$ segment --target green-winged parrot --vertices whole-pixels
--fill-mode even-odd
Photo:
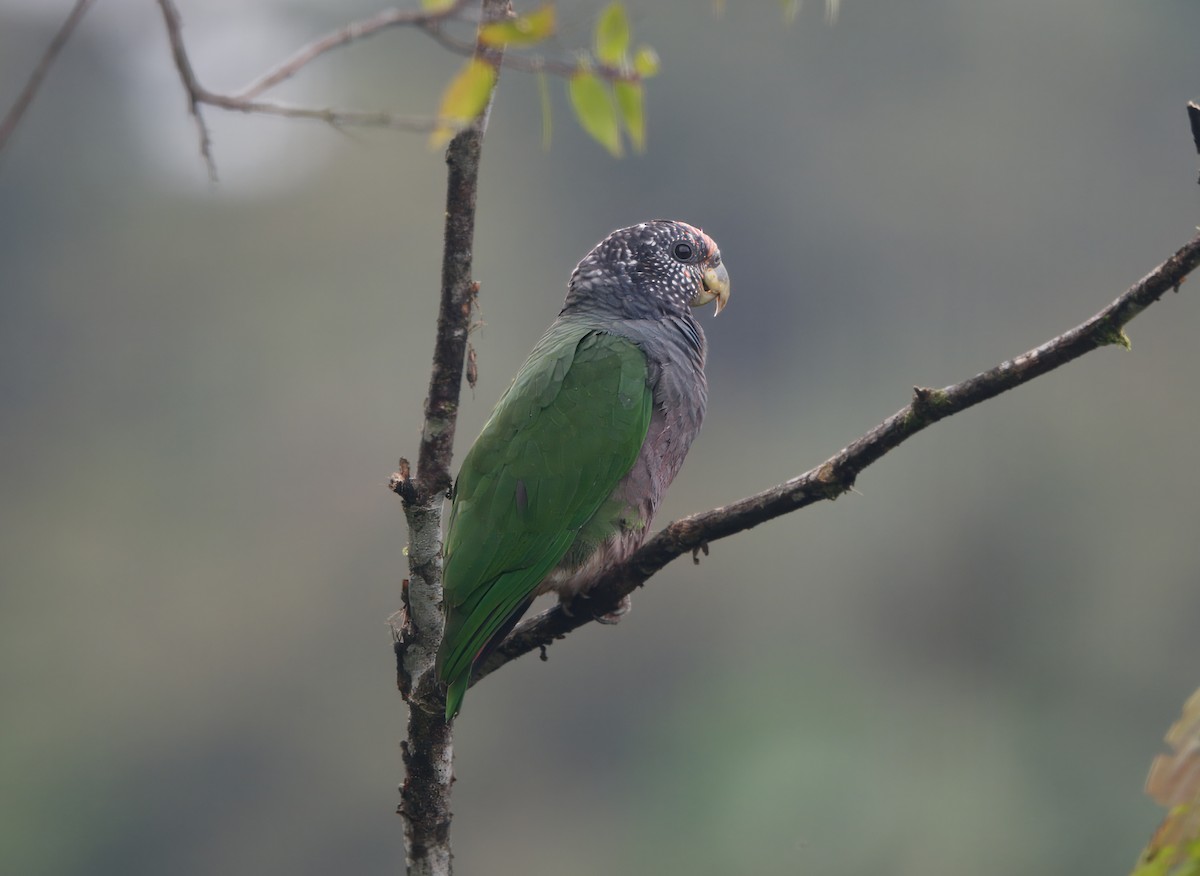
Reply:
[[[455,484],[445,540],[443,576],[446,628],[438,659],[439,677],[447,684],[446,721],[458,713],[475,663],[509,632],[536,596],[554,589],[564,599],[585,591],[605,569],[623,560],[642,544],[656,509],[699,430],[706,409],[705,336],[690,310],[715,300],[718,314],[729,297],[729,277],[716,243],[701,230],[683,222],[657,220],[613,231],[592,250],[573,271],[562,311],[532,351],[464,459]]]

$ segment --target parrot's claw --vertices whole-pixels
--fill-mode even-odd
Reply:
[[[600,615],[595,618],[597,622],[608,625],[612,625],[617,623],[631,610],[632,604],[630,595],[626,595],[622,599],[615,611],[602,615]]]
[[[613,625],[617,623],[631,610],[632,603],[630,595],[625,595],[614,611],[600,615],[593,615],[593,619],[602,624]],[[560,599],[559,607],[563,613],[570,617],[574,617],[575,613],[571,608],[572,599]],[[590,598],[587,594],[581,594],[577,599],[586,600]]]

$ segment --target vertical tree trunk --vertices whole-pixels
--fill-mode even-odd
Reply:
[[[403,499],[409,534],[409,581],[404,590],[404,621],[396,637],[397,683],[409,706],[407,737],[402,746],[405,772],[398,811],[404,822],[407,873],[411,876],[448,876],[452,872],[450,792],[453,779],[453,727],[444,721],[444,698],[436,679],[435,663],[444,625],[441,579],[441,521],[443,501],[452,482],[450,469],[471,312],[477,287],[471,277],[478,174],[483,139],[491,102],[475,124],[454,137],[447,150],[448,178],[441,295],[434,355],[416,476],[413,480],[404,459],[393,486]],[[482,0],[482,21],[498,20],[508,14],[508,0]],[[499,67],[501,57],[498,51],[479,46],[475,52]]]

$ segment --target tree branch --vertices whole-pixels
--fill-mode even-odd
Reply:
[[[188,111],[196,124],[199,140],[200,153],[208,169],[210,180],[217,181],[217,172],[211,149],[211,142],[207,128],[200,111],[200,104],[204,102],[205,90],[200,86],[190,62],[182,36],[182,20],[173,0],[158,0],[164,20],[173,57],[188,99]]]
[[[364,21],[353,23],[313,43],[250,85],[238,95],[227,95],[210,91],[201,85],[192,67],[182,35],[182,20],[173,0],[159,0],[174,60],[187,96],[189,113],[194,119],[198,130],[200,153],[214,182],[217,175],[209,134],[200,111],[201,104],[233,111],[322,121],[337,128],[348,126],[387,128],[428,133],[438,126],[437,118],[396,114],[385,112],[299,107],[251,99],[266,89],[285,80],[324,52],[387,27],[404,24],[418,26],[440,21],[465,5],[465,0],[460,0],[447,10],[435,13],[391,10]]]
[[[1178,291],[1181,283],[1200,263],[1200,235],[1196,236],[1163,263],[1092,318],[1031,350],[964,381],[939,389],[915,388],[912,402],[815,468],[774,487],[731,504],[670,523],[625,562],[606,572],[586,597],[577,597],[566,606],[555,606],[523,622],[475,671],[473,681],[478,681],[519,656],[542,649],[576,629],[617,608],[620,601],[674,559],[687,553],[707,552],[708,544],[822,500],[832,500],[850,489],[862,470],[926,427],[1045,374],[1097,348],[1113,344],[1130,347],[1123,326],[1170,290]]]
[[[568,79],[579,72],[580,66],[578,60],[568,62],[537,56],[505,54],[499,66],[527,73],[545,73]],[[420,29],[444,48],[458,54],[468,56],[473,53],[474,45],[469,41],[461,40],[445,32],[439,20],[422,25]],[[641,82],[645,78],[633,69],[626,69],[599,61],[593,57],[588,68],[591,73],[601,79],[611,81]]]
[[[372,35],[388,28],[400,26],[435,27],[443,21],[455,17],[469,4],[469,0],[457,0],[444,9],[436,12],[428,12],[411,9],[387,9],[370,18],[350,23],[310,43],[296,52],[289,58],[234,95],[237,100],[250,100],[294,75],[305,66],[326,52],[346,44]],[[473,53],[473,43],[467,43],[467,54]]]
[[[196,124],[200,153],[212,181],[218,180],[209,132],[200,108],[205,105],[236,112],[321,121],[335,128],[354,127],[388,128],[412,132],[432,132],[444,124],[439,118],[373,111],[297,106],[258,100],[261,94],[290,78],[325,53],[390,28],[408,26],[424,32],[448,50],[468,56],[476,53],[476,42],[457,38],[444,31],[446,22],[470,20],[463,14],[470,0],[456,0],[441,10],[387,9],[367,19],[352,22],[313,41],[233,95],[210,91],[201,84],[192,66],[182,34],[182,18],[173,0],[157,0],[164,20],[173,59],[186,94],[189,114]],[[41,83],[59,52],[93,0],[79,0],[38,64],[12,108],[0,122],[0,153],[31,103]],[[489,57],[497,68],[508,67],[531,73],[556,75],[567,79],[579,72],[579,63],[489,51]],[[588,68],[592,74],[604,80],[639,82],[643,78],[636,70],[621,68],[592,59]],[[507,9],[496,21],[512,13]]]
[[[399,812],[404,822],[408,874],[447,876],[451,873],[450,795],[453,778],[452,724],[444,721],[445,696],[437,681],[436,656],[443,632],[441,570],[441,518],[444,495],[450,484],[450,470],[471,311],[478,287],[471,278],[477,190],[482,143],[495,90],[494,83],[487,108],[471,126],[455,135],[447,150],[448,176],[441,294],[434,354],[415,481],[405,459],[393,479],[393,489],[402,496],[410,538],[408,551],[410,576],[403,591],[403,623],[396,633],[397,684],[409,705],[407,739],[402,745],[406,775],[400,790]],[[508,13],[508,0],[481,0],[482,22],[502,19]],[[501,53],[480,44],[475,53],[498,65]]]
[[[39,60],[35,68],[14,104],[0,122],[0,152],[1,152],[35,97],[50,68],[91,4],[94,0],[77,0],[75,5]]]

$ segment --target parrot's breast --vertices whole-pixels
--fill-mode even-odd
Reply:
[[[707,383],[704,375],[705,341],[701,328],[690,317],[651,333],[639,330],[642,326],[620,326],[617,332],[637,343],[647,357],[649,383],[654,403],[646,438],[632,467],[619,483],[595,519],[581,529],[579,538],[563,560],[538,586],[538,595],[554,591],[564,599],[586,592],[607,569],[624,561],[644,544],[661,500],[681,468],[688,451],[703,422],[707,401]]]

